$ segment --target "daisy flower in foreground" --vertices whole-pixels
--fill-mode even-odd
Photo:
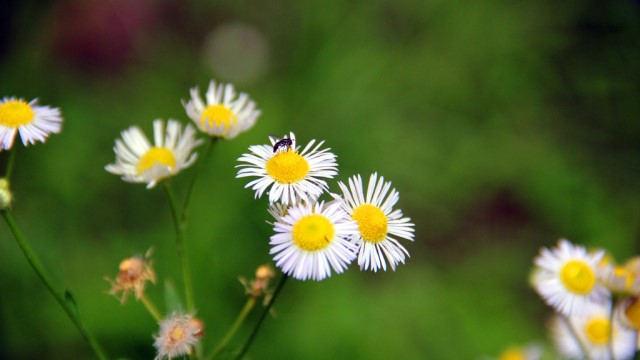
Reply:
[[[613,328],[610,319],[610,302],[602,305],[589,304],[585,309],[583,316],[564,318],[556,316],[551,324],[555,342],[559,352],[567,358],[585,358],[603,360],[623,360],[630,359],[635,355],[637,333],[622,326],[618,321],[614,321]],[[612,351],[614,356],[610,356]]]
[[[336,273],[342,273],[356,257],[356,247],[348,239],[357,233],[357,225],[349,219],[342,209],[339,201],[328,204],[322,202],[313,204],[302,203],[288,208],[288,214],[276,220],[274,227],[275,235],[271,236],[270,244],[272,247],[269,253],[275,255],[274,260],[279,268],[286,274],[300,280],[312,279],[318,281],[330,276],[332,268]]]
[[[6,149],[10,149],[18,132],[24,145],[33,144],[37,141],[44,142],[50,133],[60,133],[63,120],[59,109],[46,106],[41,106],[37,105],[38,100],[35,99],[28,103],[26,101],[12,97],[5,97],[0,102],[0,150]]]
[[[602,304],[609,299],[610,293],[597,279],[596,273],[597,267],[604,255],[604,251],[600,250],[590,253],[583,247],[575,245],[563,239],[558,242],[557,248],[552,249],[542,248],[540,254],[535,260],[536,267],[532,276],[533,285],[548,305],[553,307],[566,316],[580,315],[589,304],[594,303]]]
[[[295,135],[290,132],[291,145],[282,147],[275,146],[278,142],[276,138],[270,137],[271,145],[256,145],[249,148],[252,154],[245,154],[237,160],[245,163],[236,166],[242,168],[238,171],[237,178],[248,177],[258,177],[250,182],[244,187],[250,187],[256,191],[255,198],[260,197],[268,189],[270,203],[280,201],[287,205],[295,203],[297,198],[307,202],[318,198],[327,188],[327,183],[320,178],[333,178],[337,173],[337,167],[336,156],[327,149],[318,150],[325,141],[317,142],[313,140],[306,145],[301,152],[296,145]]]
[[[157,348],[157,355],[154,360],[171,359],[177,357],[191,354],[196,344],[203,334],[203,329],[202,322],[188,314],[181,314],[175,313],[160,322],[160,332],[155,338],[154,346]]]
[[[192,98],[187,102],[182,102],[188,115],[196,124],[199,129],[204,132],[213,137],[221,137],[227,139],[231,139],[252,127],[261,113],[256,107],[255,103],[244,93],[240,93],[237,99],[233,85],[221,83],[217,85],[212,79],[205,96],[205,103],[201,97],[198,88],[192,88],[190,92]]]
[[[116,156],[116,162],[105,167],[108,172],[122,176],[123,181],[138,183],[147,183],[147,188],[152,188],[162,179],[175,175],[195,162],[197,154],[192,152],[194,148],[201,144],[201,140],[195,140],[195,130],[191,125],[187,125],[183,133],[179,122],[175,120],[168,120],[165,134],[163,121],[156,119],[153,123],[154,133],[154,144],[152,145],[139,127],[134,126],[122,132],[122,139],[117,139],[114,149]]]
[[[349,187],[338,181],[344,197],[343,207],[350,217],[357,222],[359,231],[356,243],[359,249],[358,262],[360,269],[377,271],[379,269],[387,270],[386,261],[394,271],[397,264],[405,262],[405,258],[409,255],[407,251],[398,241],[395,237],[403,238],[412,241],[414,237],[414,225],[409,218],[403,217],[401,210],[392,210],[399,199],[399,193],[393,188],[389,194],[391,182],[384,182],[384,177],[378,177],[376,172],[370,176],[365,196],[361,175],[354,176],[348,180]]]

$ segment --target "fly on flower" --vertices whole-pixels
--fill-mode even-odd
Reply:
[[[279,201],[287,205],[294,204],[298,198],[305,201],[318,198],[327,188],[327,183],[322,179],[333,178],[337,173],[337,167],[336,156],[327,149],[319,150],[325,141],[317,142],[312,140],[300,151],[298,146],[294,146],[296,139],[294,134],[290,133],[288,138],[291,142],[291,147],[285,145],[275,145],[282,141],[273,137],[269,138],[270,144],[250,146],[250,154],[245,154],[237,160],[241,162],[237,177],[258,177],[250,182],[244,187],[251,187],[255,192],[255,198],[261,197],[268,188],[270,204]]]
[[[289,151],[294,147],[293,142],[293,140],[289,138],[283,138],[283,139],[276,141],[273,147],[273,151],[275,154],[278,150]]]

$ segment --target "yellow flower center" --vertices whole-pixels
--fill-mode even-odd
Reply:
[[[634,298],[629,304],[624,311],[627,321],[632,324],[635,329],[640,329],[640,302],[638,298]]]
[[[142,156],[139,161],[137,167],[138,175],[140,175],[157,164],[160,164],[168,167],[174,169],[176,165],[176,160],[174,155],[172,151],[166,148],[162,147],[153,147]]]
[[[14,128],[31,123],[35,117],[35,113],[29,104],[20,100],[10,100],[0,105],[0,125],[11,128]]]
[[[335,230],[333,224],[325,216],[317,214],[313,214],[302,217],[293,227],[293,242],[299,247],[307,251],[313,251],[322,249],[328,246],[333,239]]]
[[[266,166],[267,173],[277,182],[285,184],[291,184],[299,181],[305,178],[310,169],[310,166],[306,159],[295,151],[291,150],[287,151],[282,151],[275,154],[272,158],[267,161]]]
[[[202,126],[207,121],[210,127],[217,127],[224,126],[225,132],[228,128],[237,123],[237,115],[234,113],[227,107],[223,105],[213,105],[206,107],[200,118],[200,125]]]
[[[503,352],[500,356],[498,360],[526,360],[526,357],[522,350],[518,348],[510,348]]]
[[[184,327],[180,326],[178,326],[171,330],[171,331],[169,335],[170,339],[177,342],[183,340],[185,336],[185,331]]]
[[[592,343],[598,345],[603,345],[608,343],[610,338],[610,323],[608,319],[604,318],[594,318],[589,320],[585,327],[585,332],[588,340]]]
[[[562,282],[568,290],[574,293],[583,295],[588,293],[591,291],[595,284],[596,279],[595,274],[591,266],[583,261],[577,260],[572,260],[567,262],[561,269],[560,276]]]
[[[362,204],[354,210],[352,217],[358,224],[361,235],[364,240],[373,243],[377,243],[382,241],[386,238],[388,226],[386,217],[381,209],[376,206],[369,204]]]

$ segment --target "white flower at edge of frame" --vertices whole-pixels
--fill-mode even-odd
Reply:
[[[571,243],[567,240],[561,239],[555,249],[542,248],[538,257],[534,261],[536,266],[532,277],[533,285],[544,301],[565,316],[580,315],[588,305],[593,303],[600,304],[609,301],[610,293],[608,289],[597,280],[597,267],[604,255],[604,251],[600,250],[590,253],[583,247]]]
[[[569,358],[586,358],[604,360],[613,360],[610,355],[610,344],[614,353],[615,360],[631,360],[636,352],[636,345],[638,333],[623,326],[615,315],[611,324],[611,305],[609,301],[604,304],[590,304],[585,307],[584,312],[581,316],[563,317],[557,314],[552,321],[551,326],[554,341],[560,353]],[[585,347],[588,354],[584,354],[581,344]],[[580,338],[578,342],[574,334]]]
[[[319,281],[331,276],[331,269],[339,274],[343,272],[356,257],[356,246],[350,241],[350,237],[357,234],[357,225],[342,211],[340,202],[333,202],[329,204],[321,202],[313,204],[303,203],[290,207],[287,214],[278,219],[274,225],[274,234],[270,240],[271,249],[270,254],[274,255],[274,260],[277,266],[286,274],[298,280],[305,280],[310,279]]]
[[[387,271],[386,261],[394,271],[398,263],[405,263],[405,259],[409,256],[408,251],[394,238],[397,237],[412,241],[414,237],[414,225],[409,218],[403,217],[402,210],[394,210],[393,207],[399,199],[399,194],[394,188],[388,194],[392,182],[385,182],[383,177],[378,177],[376,172],[370,176],[365,196],[361,175],[354,176],[348,179],[349,187],[341,182],[337,182],[344,196],[343,209],[358,223],[359,231],[356,242],[359,248],[358,261],[361,270],[371,270],[375,272],[379,269]]]
[[[219,137],[227,139],[231,139],[235,137],[240,133],[249,130],[254,125],[261,112],[256,109],[256,104],[244,93],[240,93],[237,99],[233,85],[220,83],[216,86],[216,82],[212,80],[209,85],[205,97],[206,102],[203,102],[197,87],[190,89],[191,99],[187,102],[183,101],[183,105],[187,114],[196,125],[199,130],[213,137]]]
[[[5,97],[0,102],[0,150],[7,150],[12,148],[17,133],[19,133],[22,141],[25,146],[29,144],[35,144],[36,141],[45,142],[50,133],[60,133],[63,120],[59,109],[46,106],[41,106],[37,105],[39,99],[34,99],[28,103],[22,99],[11,97]]]
[[[176,120],[168,120],[165,134],[163,121],[158,119],[153,122],[154,134],[154,144],[152,145],[139,127],[133,126],[122,132],[121,139],[117,139],[114,149],[116,156],[116,162],[105,167],[108,172],[121,176],[124,181],[135,183],[147,183],[147,188],[152,188],[162,179],[173,176],[194,163],[197,158],[197,154],[193,152],[194,148],[200,145],[202,141],[195,138],[196,131],[189,123],[182,133],[180,123]]]
[[[278,140],[270,136],[271,145],[257,145],[249,147],[251,154],[244,154],[237,160],[244,163],[235,166],[241,168],[238,172],[237,178],[248,177],[258,177],[250,182],[244,188],[250,187],[255,193],[255,197],[259,199],[268,188],[269,203],[280,201],[287,205],[293,204],[298,200],[309,202],[319,197],[327,188],[327,184],[322,178],[329,179],[338,174],[336,156],[327,149],[317,150],[323,145],[324,141],[317,142],[312,139],[301,152],[296,145],[295,135],[291,132],[289,138],[294,143],[292,147],[280,148],[275,151],[272,149]]]

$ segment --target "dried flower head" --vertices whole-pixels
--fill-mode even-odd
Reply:
[[[245,288],[245,294],[249,295],[253,297],[259,297],[263,295],[268,294],[268,289],[270,281],[275,275],[275,273],[272,267],[268,265],[262,265],[257,268],[255,275],[255,279],[250,281],[243,277],[238,278]]]
[[[203,335],[203,323],[189,314],[174,313],[160,322],[160,333],[155,338],[154,346],[157,348],[157,355],[154,360],[170,359],[180,356],[191,354],[195,345]]]
[[[145,283],[148,281],[155,284],[156,278],[149,259],[150,251],[143,257],[133,257],[125,259],[119,263],[119,272],[115,281],[106,276],[105,279],[111,283],[112,287],[108,294],[118,297],[118,293],[122,292],[120,299],[121,303],[124,303],[129,292],[134,292],[136,299],[140,299],[144,294]]]

